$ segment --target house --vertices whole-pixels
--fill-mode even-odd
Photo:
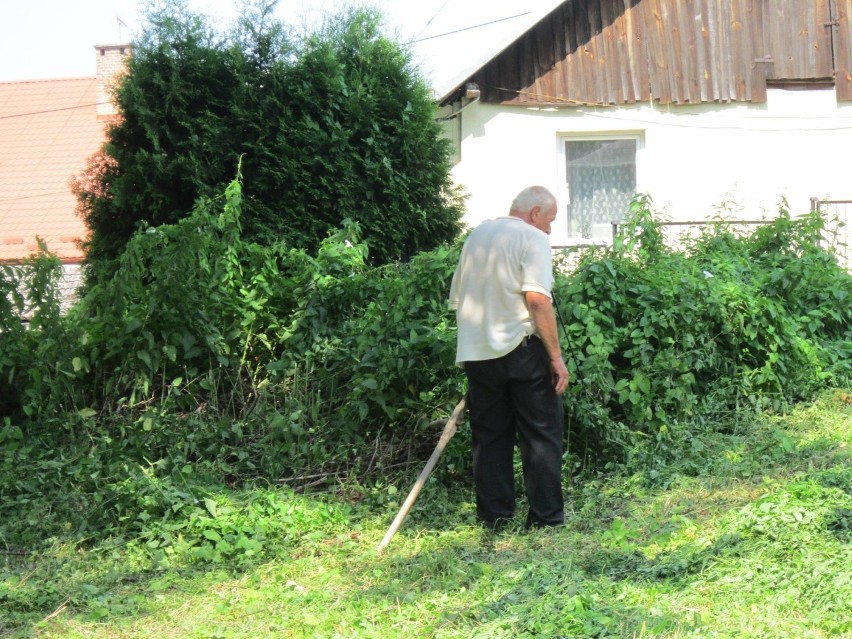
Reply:
[[[110,96],[110,88],[130,51],[129,45],[102,45],[96,47],[96,76],[83,78],[0,82],[0,263],[17,264],[37,250],[37,237],[43,239],[49,250],[61,259],[63,266],[63,294],[70,298],[79,282],[79,271],[84,256],[79,244],[86,235],[85,225],[75,212],[77,202],[71,186],[72,178],[82,172],[90,156],[97,152],[105,140],[105,128],[116,115]]]
[[[562,211],[551,237],[554,246],[608,241],[612,223],[622,220],[632,193],[650,194],[656,211],[669,220],[707,219],[720,213],[735,218],[776,215],[783,198],[793,214],[809,211],[812,200],[852,200],[852,180],[848,157],[852,142],[852,0],[565,0],[498,52],[441,89],[438,100],[446,130],[457,146],[454,179],[470,193],[467,221],[471,224],[505,213],[513,194],[530,183],[548,185],[559,197]]]

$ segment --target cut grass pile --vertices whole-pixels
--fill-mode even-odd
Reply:
[[[0,636],[62,638],[91,637],[217,639],[251,637],[388,638],[615,637],[626,638],[797,638],[852,637],[852,395],[835,390],[785,416],[767,416],[734,432],[695,438],[687,475],[679,465],[656,470],[653,477],[615,472],[575,478],[567,488],[568,520],[564,528],[526,533],[519,526],[498,534],[486,533],[474,524],[471,487],[441,470],[427,485],[412,515],[380,558],[375,551],[412,477],[371,492],[355,504],[342,496],[357,494],[346,485],[332,495],[302,497],[285,490],[220,491],[210,504],[201,535],[208,542],[181,549],[180,538],[193,528],[175,530],[170,552],[162,552],[160,538],[125,540],[88,546],[85,539],[57,537],[48,549],[30,554],[4,553],[0,565]],[[220,545],[252,542],[258,546],[239,555]],[[259,534],[248,534],[261,522],[268,522]]]

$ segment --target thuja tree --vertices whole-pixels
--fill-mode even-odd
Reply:
[[[115,261],[130,237],[140,226],[172,223],[188,214],[197,198],[218,186],[234,168],[230,151],[226,151],[230,98],[238,81],[225,42],[216,39],[202,16],[188,13],[184,2],[175,1],[163,6],[147,5],[148,26],[128,63],[128,71],[115,96],[121,120],[109,129],[102,157],[96,158],[76,184],[81,212],[91,232],[87,250],[90,262]]]
[[[103,153],[77,183],[81,214],[92,232],[86,249],[91,273],[109,273],[132,234],[142,227],[175,222],[189,214],[198,199],[220,193],[233,177],[240,157],[247,176],[243,224],[245,238],[265,244],[283,241],[293,247],[315,250],[324,237],[346,218],[361,224],[373,265],[406,258],[457,236],[462,200],[451,190],[449,142],[441,137],[429,91],[404,48],[381,34],[381,15],[368,9],[348,9],[305,38],[295,38],[274,16],[275,1],[255,0],[247,5],[237,27],[227,35],[216,34],[204,18],[189,11],[185,0],[148,3],[146,31],[136,44],[127,74],[115,93],[121,118],[109,131]]]
[[[449,142],[441,136],[427,87],[411,67],[409,55],[395,43],[381,36],[376,14],[361,9],[330,20],[323,29],[307,40],[288,76],[288,112],[275,118],[276,126],[287,133],[279,162],[268,162],[259,170],[276,170],[277,188],[288,194],[304,222],[301,228],[288,230],[303,244],[313,246],[346,216],[361,224],[373,264],[407,258],[457,236],[461,202],[451,194]],[[280,212],[273,201],[261,219],[273,229],[279,229]]]

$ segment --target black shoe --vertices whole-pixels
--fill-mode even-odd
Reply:
[[[481,523],[484,528],[489,531],[497,533],[501,532],[511,525],[512,521],[512,518],[497,518],[496,520],[492,521],[481,520]]]
[[[528,518],[525,524],[524,528],[528,530],[533,529],[554,528],[561,527],[565,525],[564,520],[560,521],[547,522],[539,521],[535,521],[529,518]]]

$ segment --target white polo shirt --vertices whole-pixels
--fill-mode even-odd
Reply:
[[[452,281],[449,301],[450,307],[456,310],[458,330],[456,363],[460,365],[466,361],[479,361],[498,358],[510,352],[521,343],[525,336],[538,333],[525,302],[524,292],[538,292],[550,297],[553,283],[551,248],[546,234],[518,217],[506,216],[483,222],[471,232],[465,243]]]

